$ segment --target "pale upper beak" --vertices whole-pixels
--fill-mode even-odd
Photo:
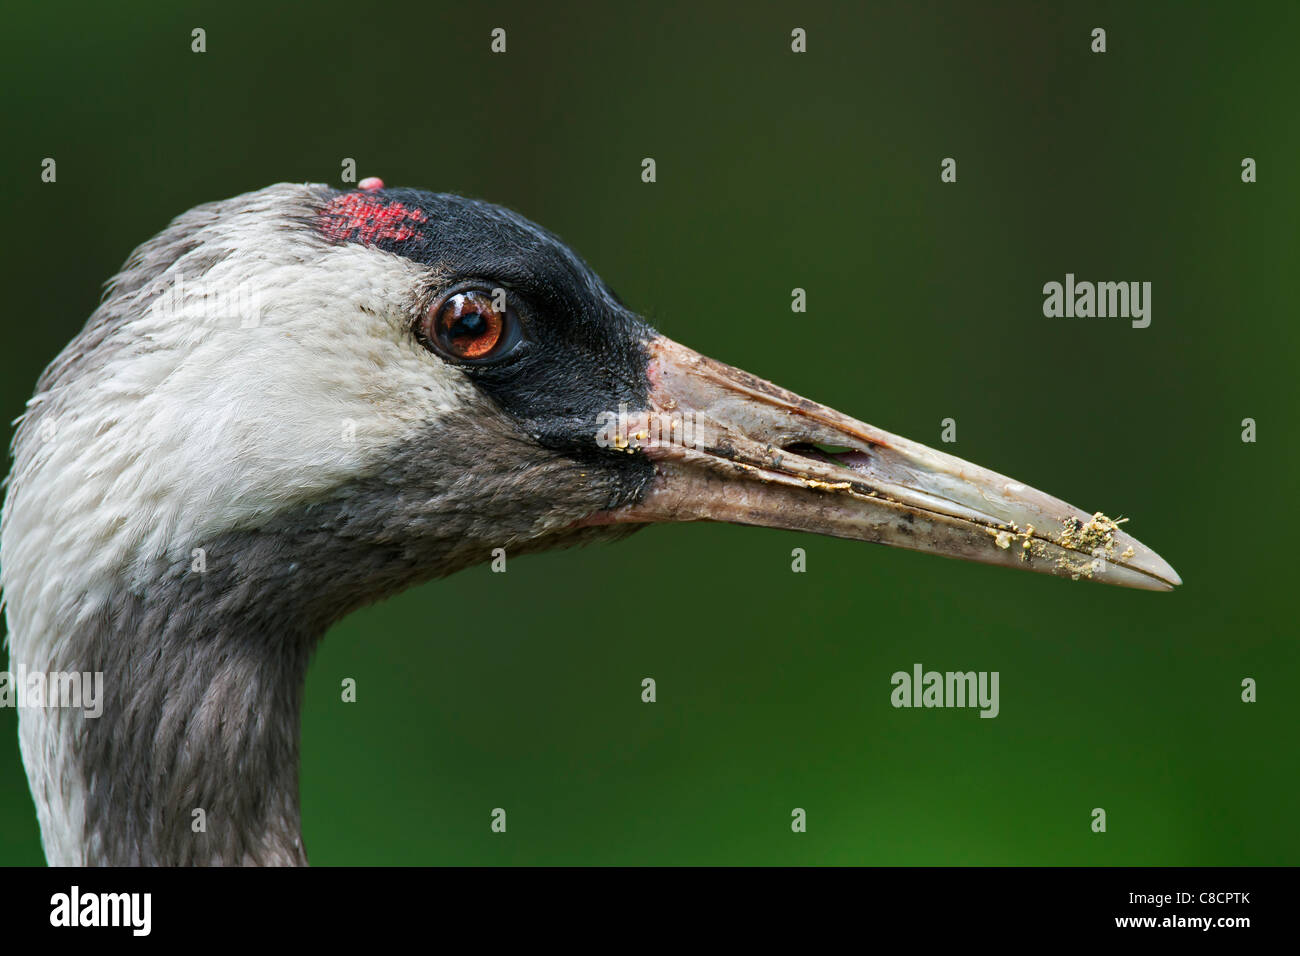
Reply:
[[[1166,561],[1100,514],[1091,514],[1007,477],[856,420],[659,336],[649,342],[649,411],[628,411],[611,443],[652,459],[657,469],[653,485],[640,503],[600,515],[598,523],[712,520],[811,532],[877,543],[985,563],[1156,591],[1170,590],[1182,580]]]

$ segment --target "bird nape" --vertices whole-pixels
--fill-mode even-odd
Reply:
[[[554,236],[510,211],[481,201],[366,183],[358,190],[283,184],[190,210],[133,253],[84,328],[45,371],[15,436],[0,548],[12,670],[18,674],[103,674],[98,716],[68,706],[22,708],[19,737],[49,862],[63,864],[304,863],[298,797],[299,706],[309,654],[328,625],[358,606],[487,559],[497,547],[514,554],[622,536],[649,522],[715,520],[839,536],[1003,566],[1161,591],[1181,583],[1171,566],[1108,520],[985,469],[858,421],[667,340],[626,307],[578,256]]]

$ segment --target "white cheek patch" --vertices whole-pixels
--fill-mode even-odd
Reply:
[[[249,526],[284,508],[319,496],[382,465],[385,450],[401,442],[431,418],[472,399],[460,374],[418,349],[409,335],[408,300],[423,270],[398,258],[351,245],[330,249],[322,268],[284,267],[267,275],[260,322],[255,327],[215,330],[194,346],[183,362],[156,369],[146,362],[147,387],[127,396],[139,432],[155,440],[151,456],[167,455],[167,496],[188,505],[164,516],[163,534],[140,551],[147,559],[174,548],[173,540]],[[145,461],[130,452],[122,456],[118,490],[138,500],[158,492]]]
[[[477,392],[460,371],[446,365],[416,344],[410,332],[414,294],[429,278],[427,269],[406,259],[355,244],[333,245],[286,235],[282,222],[262,220],[210,238],[205,246],[232,249],[200,276],[185,276],[186,255],[140,295],[145,311],[115,333],[122,345],[104,351],[106,358],[32,401],[44,405],[35,434],[26,436],[12,480],[4,526],[4,578],[12,631],[30,633],[59,616],[55,603],[68,603],[124,581],[141,584],[151,562],[185,560],[216,533],[256,526],[287,507],[317,499],[384,466],[389,450],[450,409],[478,404]],[[81,600],[80,613],[92,612],[96,602]]]

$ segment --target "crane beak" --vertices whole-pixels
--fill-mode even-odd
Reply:
[[[1100,513],[1090,514],[1020,482],[856,420],[659,336],[648,342],[650,393],[647,411],[625,413],[615,427],[606,427],[602,443],[647,456],[656,465],[653,484],[639,503],[608,512],[590,523],[656,522],[710,520],[817,533],[1008,567],[1156,591],[1170,590],[1182,581],[1168,563]]]

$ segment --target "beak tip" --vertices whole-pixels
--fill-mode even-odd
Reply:
[[[1154,551],[1139,544],[1137,556],[1118,566],[1126,571],[1135,572],[1141,577],[1143,586],[1150,590],[1161,591],[1170,591],[1183,584],[1182,578],[1169,563]]]
[[[1182,578],[1167,561],[1152,549],[1143,545],[1134,539],[1129,539],[1129,545],[1136,548],[1137,554],[1127,562],[1131,567],[1159,581],[1163,586],[1159,590],[1170,590],[1183,584]]]

